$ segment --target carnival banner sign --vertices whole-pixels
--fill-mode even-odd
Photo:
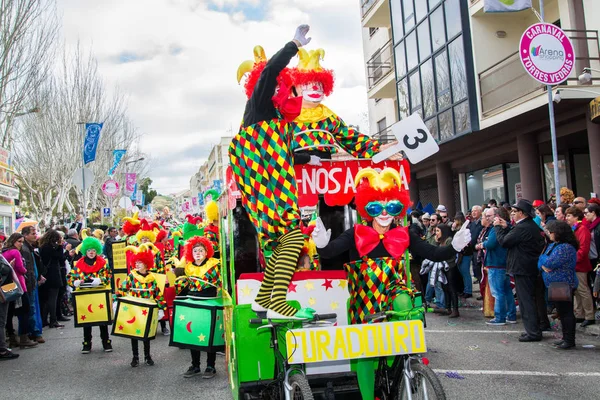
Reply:
[[[126,150],[114,150],[113,152],[113,156],[114,162],[113,160],[113,165],[109,171],[108,174],[109,176],[113,176],[114,172],[115,171],[126,152]]]
[[[322,194],[326,203],[331,206],[349,204],[354,197],[356,190],[354,183],[354,179],[359,170],[369,167],[380,171],[384,168],[389,167],[398,170],[403,181],[403,185],[405,190],[409,189],[408,185],[410,181],[410,167],[408,161],[404,160],[394,161],[385,161],[374,165],[371,160],[351,160],[341,162],[322,160],[322,165],[318,166],[304,165],[295,167],[296,179],[298,188],[299,202],[298,200],[299,207],[315,206],[318,202],[318,196]]]
[[[127,193],[133,193],[135,189],[136,181],[136,173],[126,173],[126,185],[125,189]]]
[[[95,160],[97,148],[103,123],[86,123],[85,125],[86,133],[84,143],[84,164],[90,163]]]
[[[554,85],[559,84],[567,80],[574,67],[575,56],[573,46],[571,41],[567,36],[565,32],[555,25],[547,23],[537,23],[527,28],[521,37],[519,51],[521,61],[525,69],[530,76],[539,82],[546,85]]]

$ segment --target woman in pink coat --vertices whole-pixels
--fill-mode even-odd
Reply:
[[[12,319],[13,315],[17,315],[19,322],[19,333],[20,337],[19,344],[21,348],[35,347],[38,343],[29,339],[27,334],[28,330],[28,324],[29,310],[30,306],[27,291],[26,281],[27,269],[24,264],[20,251],[24,241],[23,235],[19,233],[13,233],[6,241],[2,250],[2,255],[12,266],[18,278],[20,285],[24,292],[21,298],[22,306],[16,309],[14,302],[10,303],[6,327],[9,337],[9,342],[16,345],[16,339],[14,329],[12,325]]]

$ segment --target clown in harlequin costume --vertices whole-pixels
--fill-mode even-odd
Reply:
[[[313,232],[313,236],[321,257],[330,259],[349,250],[351,262],[345,265],[348,272],[348,288],[350,292],[349,314],[352,324],[366,323],[365,316],[389,309],[396,311],[407,311],[413,308],[411,292],[407,289],[401,273],[405,270],[404,260],[407,248],[413,254],[435,261],[444,261],[453,256],[470,243],[470,232],[464,229],[456,233],[451,246],[437,247],[426,242],[406,227],[396,225],[395,221],[404,216],[410,203],[409,194],[403,188],[402,180],[397,170],[388,167],[379,173],[375,169],[367,168],[362,170],[356,175],[355,182],[357,188],[355,200],[357,212],[363,220],[363,224],[357,224],[329,243],[330,232],[326,232],[321,221],[317,219],[317,226]],[[374,389],[375,373],[372,359],[361,359],[356,361],[357,376],[363,399],[370,400],[374,399]],[[418,319],[422,315],[406,315],[410,318]]]
[[[262,48],[255,49],[256,62],[245,62],[238,71],[238,81],[249,70],[245,86],[249,99],[246,105],[242,127],[232,141],[229,150],[230,161],[234,177],[242,197],[242,203],[257,231],[259,243],[263,252],[272,254],[267,261],[263,280],[252,307],[255,312],[266,312],[269,318],[311,318],[315,310],[303,309],[299,311],[287,304],[286,298],[289,285],[297,264],[298,257],[303,246],[303,240],[300,224],[301,218],[297,203],[298,197],[292,149],[293,135],[291,122],[298,116],[301,108],[301,97],[291,97],[292,82],[286,66],[301,46],[310,42],[305,36],[309,29],[308,25],[302,25],[297,28],[294,40],[288,43],[266,63]]]
[[[184,265],[185,275],[179,277],[176,281],[175,286],[177,294],[198,297],[216,297],[221,287],[220,265],[220,261],[213,257],[214,253],[212,245],[207,238],[200,236],[189,238],[184,248],[184,257],[180,265]],[[191,349],[192,364],[184,374],[184,377],[192,377],[201,374],[200,365],[200,350]],[[207,352],[207,366],[203,374],[203,378],[208,379],[214,377],[216,373],[215,365],[216,357],[216,352]]]
[[[293,125],[294,139],[293,149],[296,155],[296,162],[300,164],[309,163],[318,163],[318,159],[311,159],[310,155],[326,159],[331,159],[331,154],[337,151],[335,147],[336,143],[356,158],[370,158],[379,151],[380,143],[350,127],[337,115],[322,103],[323,99],[332,93],[334,84],[333,71],[321,67],[320,62],[325,53],[323,49],[310,50],[298,49],[299,61],[297,68],[292,69],[292,79],[298,95],[302,96],[302,112],[295,120]]]
[[[69,273],[68,278],[68,285],[76,289],[83,283],[90,283],[93,287],[110,285],[110,274],[108,269],[106,260],[99,255],[102,251],[102,243],[97,239],[91,236],[85,238],[79,248],[83,257],[79,259]],[[92,345],[92,326],[83,327],[84,335],[83,347],[81,352],[84,354],[90,353]],[[112,352],[112,346],[108,331],[108,325],[101,325],[99,328],[104,350],[106,352]]]
[[[219,231],[218,224],[219,214],[218,205],[215,200],[218,198],[218,194],[215,190],[211,189],[204,194],[205,199],[207,195],[211,195],[211,200],[206,203],[205,207],[206,219],[208,220],[208,224],[204,228],[204,236],[212,243],[215,254],[215,258],[220,258],[219,237]]]
[[[154,268],[154,263],[156,255],[159,251],[152,243],[143,243],[138,247],[128,246],[126,249],[132,252],[135,269],[132,270],[123,284],[118,294],[122,297],[126,295],[139,298],[150,299],[155,300],[159,308],[158,319],[162,319],[166,307],[166,303],[158,282],[153,272],[150,271]],[[135,367],[139,366],[138,339],[131,339],[133,357],[130,366]],[[155,364],[150,355],[150,340],[143,340],[145,363],[150,366]]]

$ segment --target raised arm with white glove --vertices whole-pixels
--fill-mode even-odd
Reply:
[[[326,247],[330,240],[331,234],[331,229],[326,230],[324,225],[320,217],[316,221],[316,226],[311,235],[314,242],[317,248],[321,248]]]
[[[306,34],[307,34],[310,28],[308,24],[304,24],[297,27],[293,40],[298,46],[299,47],[307,45],[311,40],[311,38],[306,38]]]
[[[471,241],[471,233],[469,229],[467,229],[470,221],[466,221],[461,227],[459,231],[455,234],[452,241],[452,245],[454,249],[458,252],[462,251],[466,247],[468,246]]]

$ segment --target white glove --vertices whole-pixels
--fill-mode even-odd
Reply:
[[[162,320],[164,317],[164,311],[162,310],[158,310],[158,320]]]
[[[306,34],[307,34],[310,28],[309,25],[304,24],[297,27],[295,34],[293,39],[300,43],[302,47],[303,46],[307,45],[311,40],[311,38],[306,38]]]
[[[96,287],[100,285],[101,283],[101,282],[100,278],[93,278],[92,283],[91,283],[93,287]]]
[[[113,317],[116,313],[118,304],[118,301],[114,301],[112,304]]]
[[[326,247],[330,240],[331,234],[331,229],[325,230],[325,227],[320,217],[316,220],[316,226],[311,235],[314,242],[317,248],[322,248]]]
[[[310,156],[310,162],[309,160],[308,165],[319,166],[321,166],[321,161],[320,157],[313,155]]]
[[[471,241],[471,235],[470,230],[467,229],[470,221],[466,221],[461,227],[461,228],[454,236],[452,241],[452,245],[455,251],[459,252],[463,250]]]
[[[82,282],[82,280],[75,280],[73,283],[74,287],[78,288]]]

